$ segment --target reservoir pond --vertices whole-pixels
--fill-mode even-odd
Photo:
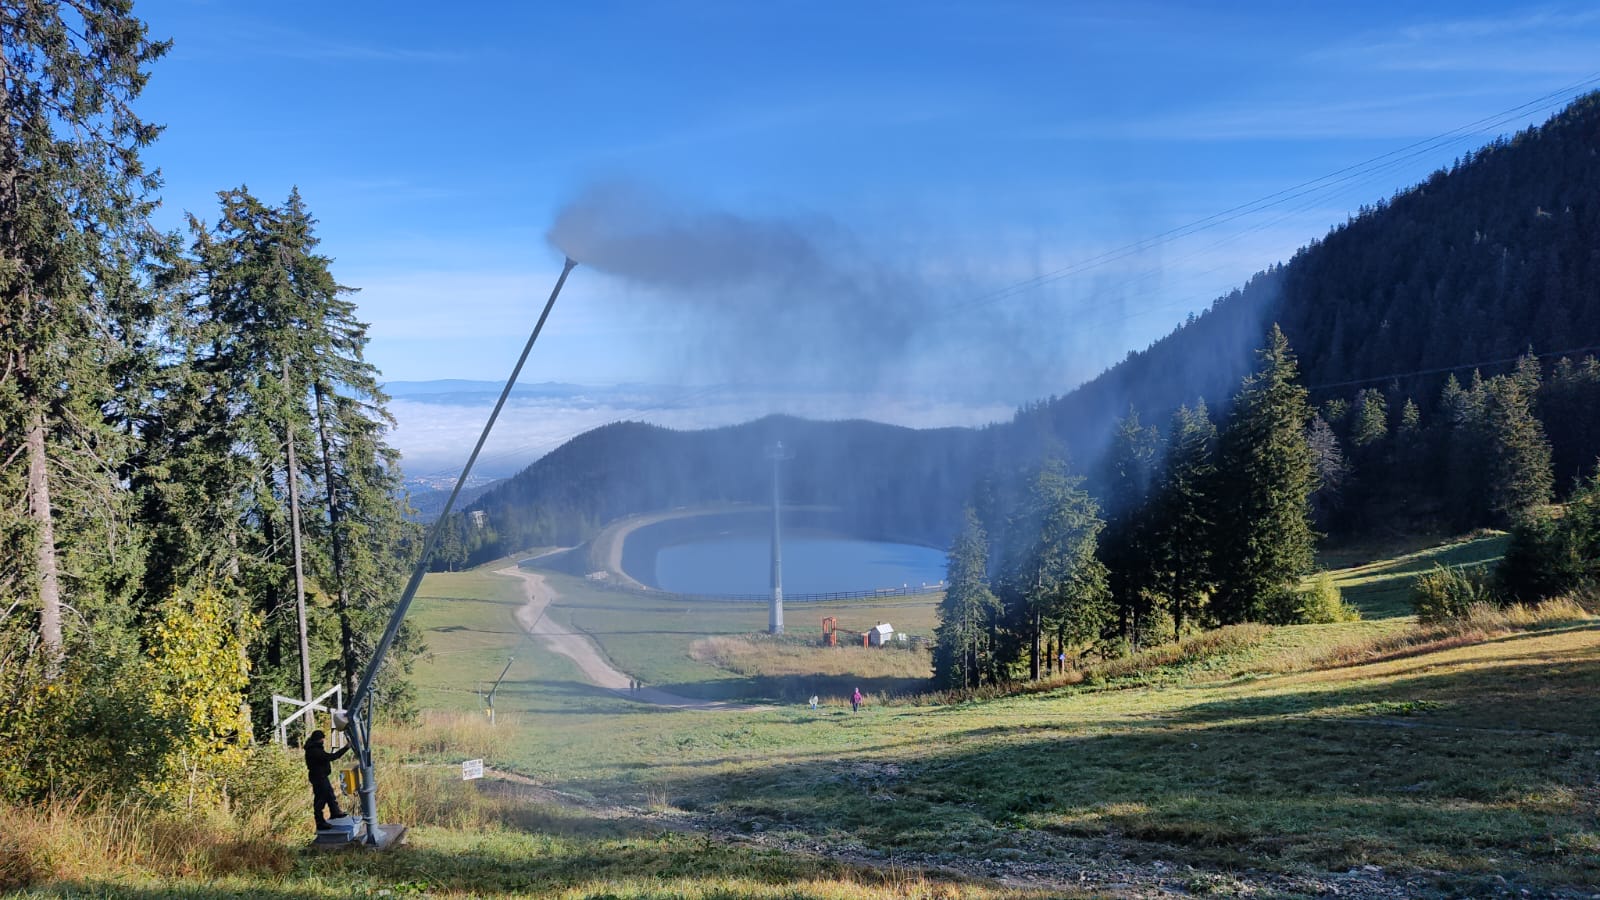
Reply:
[[[784,594],[789,595],[864,591],[938,584],[945,576],[945,552],[915,545],[829,537],[798,536],[784,539],[782,553]],[[658,551],[656,559],[656,586],[667,591],[691,594],[763,595],[770,592],[770,537],[729,535],[667,546]]]

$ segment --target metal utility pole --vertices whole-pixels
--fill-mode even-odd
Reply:
[[[299,475],[295,447],[294,425],[285,414],[286,461],[287,467],[286,479],[290,508],[290,523],[294,582],[302,689],[302,699],[308,704],[312,702],[313,692],[310,669],[304,571],[302,555],[301,521],[299,497]],[[286,396],[293,396],[287,364],[281,373]],[[309,716],[305,729],[314,727],[314,717]]]
[[[773,463],[772,533],[771,544],[771,602],[769,620],[769,633],[776,635],[784,633],[781,543],[781,511],[780,472],[782,463],[793,458],[793,454],[784,448],[780,440],[765,454]]]

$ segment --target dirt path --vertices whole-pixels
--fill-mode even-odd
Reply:
[[[1445,896],[1430,884],[1429,872],[1390,872],[1371,864],[1341,872],[1309,871],[1301,875],[1183,863],[1183,848],[1114,837],[1073,838],[1034,831],[1017,834],[1014,847],[968,854],[957,851],[942,853],[892,852],[860,844],[844,836],[807,833],[790,823],[657,807],[647,808],[626,801],[569,792],[518,774],[491,769],[483,787],[522,800],[575,810],[600,819],[635,822],[666,831],[696,834],[721,843],[834,860],[903,878],[909,870],[937,878],[972,879],[1006,888],[1131,900],[1175,900],[1206,895],[1260,897],[1339,897],[1348,900],[1401,900]],[[1557,889],[1537,896],[1577,900],[1591,896],[1585,891]],[[1499,896],[1526,897],[1530,894],[1507,887]]]
[[[515,614],[520,627],[555,652],[572,660],[589,682],[627,699],[671,708],[701,710],[756,710],[770,708],[756,705],[709,701],[685,697],[651,687],[631,690],[631,676],[613,667],[586,634],[567,630],[545,614],[547,606],[558,596],[543,574],[515,566],[499,569],[497,573],[522,579],[527,602]]]

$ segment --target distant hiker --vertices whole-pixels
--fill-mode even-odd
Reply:
[[[324,748],[324,731],[314,730],[306,742],[304,750],[307,769],[314,796],[314,813],[317,829],[321,830],[329,828],[328,822],[323,816],[323,807],[327,807],[335,819],[345,817],[345,813],[340,810],[337,798],[330,782],[331,763],[350,750],[348,745],[333,753],[328,753]]]
[[[810,698],[810,708],[814,711],[818,709],[819,699],[817,695],[812,695]]]
[[[852,708],[852,712],[858,711],[862,701],[863,697],[858,687],[856,687],[851,696],[850,700]]]

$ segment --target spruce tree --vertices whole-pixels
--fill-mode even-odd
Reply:
[[[1489,471],[1490,452],[1485,413],[1487,389],[1481,374],[1475,370],[1467,387],[1463,387],[1452,373],[1441,392],[1439,405],[1441,416],[1437,426],[1439,463],[1436,467],[1438,490],[1444,495],[1446,513],[1452,527],[1461,530],[1488,523]]]
[[[311,563],[320,584],[332,595],[339,624],[339,663],[320,675],[340,680],[352,691],[360,661],[369,656],[387,619],[387,607],[401,590],[412,550],[414,527],[406,520],[398,453],[386,443],[385,435],[394,425],[376,368],[364,359],[367,326],[355,318],[354,290],[338,283],[331,272],[332,260],[317,252],[316,223],[296,189],[277,212],[278,244],[295,295],[306,308],[305,354],[296,365],[310,392],[298,398],[307,409],[316,437],[321,482],[316,486],[321,517],[312,529],[320,539]],[[395,673],[403,673],[420,641],[410,628],[397,639]],[[393,702],[402,682],[390,677],[379,684]]]
[[[1316,486],[1314,463],[1305,430],[1311,416],[1305,389],[1297,383],[1297,363],[1283,332],[1274,324],[1259,357],[1258,370],[1245,378],[1219,442],[1219,516],[1214,564],[1217,586],[1211,613],[1222,624],[1246,621],[1290,622],[1296,613],[1295,591],[1299,578],[1312,570],[1315,535],[1311,525],[1309,499]]]
[[[37,607],[40,644],[55,657],[66,649],[62,609],[67,601],[85,616],[119,604],[137,570],[137,547],[129,544],[121,467],[128,450],[128,431],[115,428],[114,386],[146,324],[147,312],[135,270],[148,251],[146,220],[158,179],[139,159],[159,130],[141,120],[131,107],[147,82],[146,66],[166,52],[167,43],[148,40],[145,26],[121,0],[83,0],[73,3],[8,4],[0,8],[0,237],[0,537],[8,549],[0,566],[0,590]]]
[[[950,548],[947,558],[946,594],[940,604],[934,657],[935,681],[947,688],[978,687],[984,674],[992,670],[992,663],[987,657],[999,603],[988,585],[987,566],[989,549],[986,532],[971,506],[965,508],[963,528]]]
[[[1372,389],[1364,389],[1358,393],[1355,405],[1354,421],[1351,430],[1351,440],[1355,447],[1365,449],[1384,440],[1388,435],[1388,416],[1387,403],[1382,392]]]
[[[170,586],[227,583],[240,604],[265,616],[268,626],[256,646],[254,698],[283,690],[299,668],[299,681],[350,683],[375,642],[413,551],[413,527],[405,521],[398,458],[384,437],[391,424],[375,369],[362,358],[367,337],[346,289],[331,276],[331,260],[315,252],[314,222],[296,191],[281,208],[265,205],[242,188],[221,193],[222,217],[215,227],[193,220],[190,256],[169,274],[181,313],[171,331],[181,344],[152,434],[151,477],[140,482],[162,570]],[[396,644],[400,663],[379,687],[395,700],[416,636],[407,629]],[[284,627],[292,618],[272,613],[304,602],[306,629]],[[167,523],[203,523],[201,530]],[[337,635],[324,619],[336,619]]]
[[[1150,551],[1155,591],[1165,599],[1173,624],[1173,639],[1182,639],[1185,628],[1198,622],[1213,588],[1212,559],[1217,512],[1215,447],[1217,434],[1203,399],[1192,409],[1183,405],[1174,416],[1168,439],[1163,475],[1153,506]]]
[[[1558,361],[1549,379],[1539,390],[1537,411],[1549,435],[1556,489],[1564,494],[1595,471],[1596,460],[1600,455],[1600,360],[1588,355],[1578,363],[1564,358]]]
[[[1097,504],[1083,489],[1081,476],[1070,475],[1059,459],[1045,462],[1029,481],[1022,505],[1008,523],[1008,540],[1002,562],[998,593],[1008,625],[1007,662],[1028,657],[1030,678],[1041,677],[1045,637],[1053,634],[1061,646],[1095,640],[1112,617],[1105,565],[1096,557],[1096,541],[1103,527]]]
[[[1512,373],[1494,378],[1489,383],[1483,413],[1490,458],[1490,484],[1489,511],[1495,524],[1505,526],[1513,524],[1535,508],[1551,501],[1553,479],[1550,448],[1542,424],[1534,414],[1533,405],[1540,383],[1539,361],[1530,353],[1522,357]]]
[[[1150,529],[1149,502],[1158,472],[1161,434],[1154,426],[1142,426],[1137,409],[1130,408],[1127,416],[1120,420],[1114,432],[1101,479],[1106,525],[1098,543],[1101,558],[1109,571],[1109,582],[1118,617],[1118,630],[1121,640],[1133,649],[1139,648],[1151,614]]]
[[[1398,437],[1409,440],[1415,440],[1421,431],[1421,420],[1419,408],[1413,399],[1407,398],[1403,406],[1400,423],[1397,433]]]

